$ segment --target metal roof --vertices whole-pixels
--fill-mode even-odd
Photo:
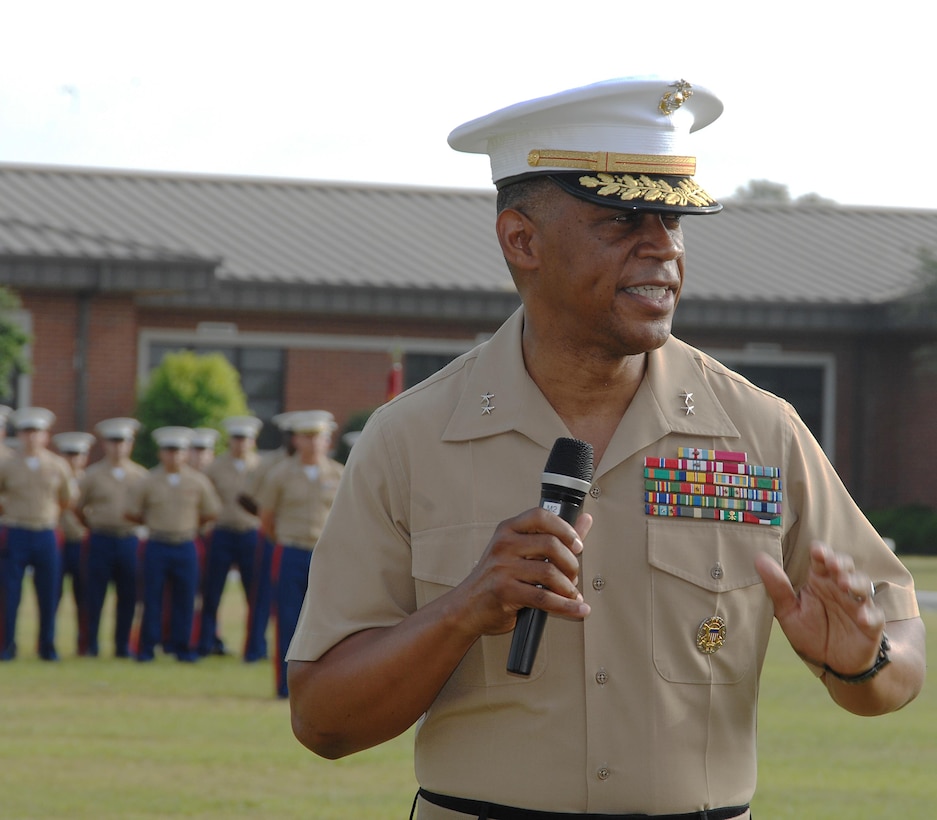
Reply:
[[[180,287],[179,277],[167,278],[168,295],[144,297],[172,304],[371,313],[415,312],[422,315],[505,314],[518,301],[494,235],[494,192],[244,177],[230,177],[0,164],[0,282],[77,288],[75,269],[96,270],[96,281],[155,291],[152,272],[178,266],[214,270],[213,288],[197,277]],[[728,309],[747,310],[750,322],[760,311],[783,304],[812,311],[882,305],[905,295],[914,287],[920,249],[937,249],[937,211],[826,205],[729,203],[721,215],[684,218],[688,272],[680,311],[708,325]],[[135,279],[144,268],[151,278]]]
[[[687,256],[687,277],[683,298],[740,302],[879,304],[899,299],[915,285],[921,250],[937,251],[937,211],[821,205],[729,203],[720,215],[683,219]]]

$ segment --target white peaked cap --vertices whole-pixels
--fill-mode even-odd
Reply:
[[[111,440],[125,440],[132,439],[140,427],[139,421],[133,418],[125,417],[117,417],[103,420],[95,426],[95,431],[102,439]]]
[[[87,453],[95,442],[95,438],[92,434],[84,432],[63,432],[54,435],[51,440],[60,453],[67,454],[78,454]]]
[[[46,408],[38,407],[26,407],[15,410],[10,416],[10,420],[13,426],[17,430],[35,429],[38,430],[47,430],[52,427],[56,419],[55,414]]]
[[[223,419],[222,425],[229,436],[242,436],[250,438],[256,438],[263,424],[259,418],[252,416],[233,416]]]
[[[723,111],[723,103],[710,91],[682,80],[641,77],[609,80],[512,105],[459,126],[447,138],[451,147],[462,152],[489,154],[493,180],[499,188],[533,175],[548,175],[572,195],[609,207],[689,213],[712,213],[722,207],[695,182],[696,158],[688,151],[689,134],[713,122]]]
[[[152,434],[155,441],[160,448],[167,448],[188,449],[191,443],[193,432],[192,428],[177,426],[168,426],[155,429]]]

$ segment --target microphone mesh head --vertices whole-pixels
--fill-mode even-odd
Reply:
[[[569,438],[558,438],[555,442],[547,461],[544,472],[568,476],[591,483],[593,475],[593,449],[591,444],[577,439]]]

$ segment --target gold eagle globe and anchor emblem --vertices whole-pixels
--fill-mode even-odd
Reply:
[[[726,622],[721,616],[713,616],[702,621],[699,626],[696,637],[697,649],[704,654],[714,654],[724,645],[726,638]]]
[[[662,96],[659,105],[659,109],[662,114],[669,115],[673,113],[683,105],[693,94],[692,88],[691,84],[682,79],[668,86],[675,90],[666,92]]]

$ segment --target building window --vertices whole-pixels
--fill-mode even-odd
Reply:
[[[748,349],[743,351],[708,351],[720,361],[740,374],[756,385],[790,402],[828,456],[834,452],[835,428],[835,360],[832,355],[786,353],[779,350]]]
[[[455,359],[460,353],[447,354],[443,353],[414,353],[408,352],[404,357],[403,363],[404,367],[404,388],[410,388],[432,375]]]
[[[755,384],[787,400],[793,405],[804,422],[818,440],[823,437],[823,391],[824,373],[822,368],[806,366],[791,367],[764,365],[741,365],[736,370]]]

